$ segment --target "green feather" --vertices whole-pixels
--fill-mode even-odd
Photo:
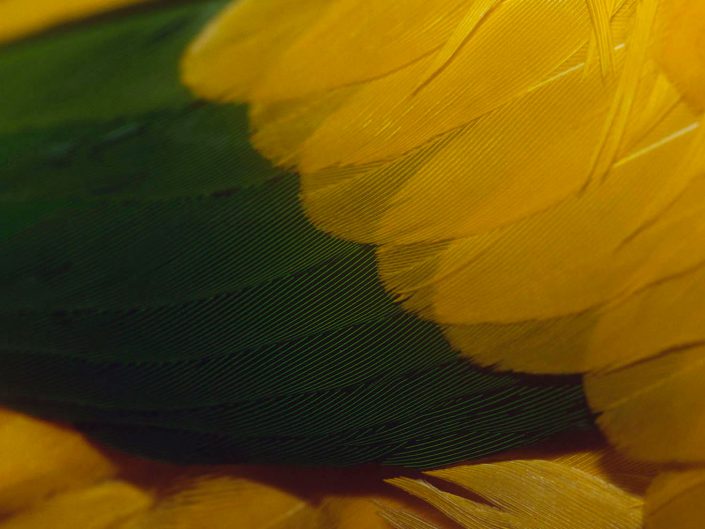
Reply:
[[[297,178],[268,165],[249,145],[246,109],[195,102],[178,83],[178,59],[187,43],[224,1],[163,7],[33,39],[0,50],[0,77],[13,80],[2,88],[4,105],[0,112],[0,143],[5,164],[0,182],[0,402],[42,416],[65,420],[116,446],[153,457],[184,462],[263,462],[346,465],[371,462],[424,468],[482,456],[536,441],[563,430],[589,427],[591,421],[578,380],[569,377],[543,378],[491,373],[475,367],[452,351],[437,327],[402,311],[379,284],[373,249],[330,237],[312,228],[299,206]]]

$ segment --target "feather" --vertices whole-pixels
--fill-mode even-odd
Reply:
[[[308,0],[294,2],[290,0],[247,0],[233,3],[220,14],[190,45],[182,61],[183,79],[185,84],[190,87],[208,86],[200,95],[205,98],[218,101],[244,97],[282,53],[296,41],[302,30],[315,22],[321,16],[329,2],[325,0]],[[215,70],[221,72],[216,81],[210,73]],[[269,31],[263,32],[255,29],[265,25]]]
[[[116,468],[106,457],[88,443],[78,434],[67,429],[63,429],[5,410],[0,410],[0,452],[4,455],[0,461],[0,517],[24,509],[52,495],[82,488],[111,477],[115,474]]]
[[[317,510],[302,500],[284,491],[243,479],[224,477],[200,477],[190,483],[182,483],[180,489],[160,502],[154,509],[124,525],[124,529],[182,527],[209,527],[213,528],[246,527],[254,529],[309,527],[313,529],[318,526]]]
[[[121,525],[119,529],[164,529],[175,527],[186,529],[208,528],[225,529],[244,527],[255,529],[345,529],[354,527],[368,529],[384,529],[388,526],[378,514],[381,505],[391,508],[411,508],[410,503],[379,495],[325,495],[316,502],[306,498],[261,482],[235,476],[210,476],[204,475],[182,483],[177,491],[165,497],[152,510],[132,519],[129,523]]]
[[[647,516],[649,520],[649,527],[655,529],[693,529],[702,524],[702,507],[705,496],[705,471],[701,468],[691,470],[668,472],[658,477],[649,489],[647,497]]]
[[[180,84],[178,71],[174,63],[197,32],[222,4],[207,2],[198,6],[177,2],[167,8],[120,12],[95,23],[76,26],[71,31],[37,36],[33,39],[2,48],[0,58],[3,79],[2,96],[5,103],[0,110],[0,132],[3,136],[3,154],[15,163],[14,144],[5,134],[23,132],[24,141],[36,140],[40,130],[53,135],[39,157],[52,168],[60,167],[74,152],[78,130],[74,129],[74,136],[60,128],[100,122],[111,127],[101,130],[108,145],[119,145],[120,140],[134,138],[135,132],[144,130],[136,120],[156,111],[181,109],[192,101],[186,88]],[[85,136],[98,140],[101,136],[95,130]],[[66,78],[65,71],[71,71],[73,76]]]
[[[214,467],[202,468],[174,467],[102,452],[77,434],[57,425],[40,421],[3,410],[0,444],[6,457],[2,468],[1,529],[42,529],[50,526],[59,529],[163,529],[177,527],[183,529],[246,527],[250,528],[347,529],[383,529],[387,525],[377,513],[382,506],[424,512],[417,504],[377,480],[375,471],[369,479],[361,474],[327,475],[294,469],[292,483],[281,482],[282,474],[267,469]],[[360,477],[364,480],[353,487],[346,486]]]
[[[345,0],[334,2],[310,2],[305,5],[280,0],[273,2],[242,2],[234,4],[230,11],[226,12],[190,48],[183,63],[184,81],[204,98],[213,94],[214,82],[221,84],[219,98],[227,100],[242,99],[255,92],[259,100],[270,102],[293,98],[297,99],[373,79],[416,62],[440,47],[453,29],[454,18],[465,9],[462,0],[447,0],[434,4],[417,0],[408,0],[403,9],[386,2],[372,4],[358,0]],[[261,52],[256,55],[258,62],[255,68],[243,68],[243,56],[252,54],[252,44],[264,38],[272,40],[262,46],[269,59],[265,61]],[[213,67],[209,62],[216,52],[225,62],[225,73],[216,81],[212,75]],[[354,63],[341,62],[340,57],[351,49],[358,50]],[[279,26],[295,28],[285,39],[278,36]],[[364,32],[348,30],[364,24],[369,25]],[[258,74],[258,78],[241,79],[243,69],[249,75]],[[282,70],[286,71],[285,76],[270,76]],[[308,23],[298,18],[310,13]],[[218,39],[228,38],[228,43],[224,46]],[[249,36],[247,41],[238,35]]]
[[[122,526],[123,521],[132,517],[147,509],[152,501],[148,494],[129,484],[118,481],[108,481],[83,490],[67,492],[52,498],[7,520],[0,522],[1,529],[38,529],[49,527],[60,529],[78,528],[85,529],[108,529]]]
[[[459,466],[426,473],[427,479],[432,478],[446,482],[435,485],[427,481],[408,478],[394,478],[391,483],[427,502],[462,527],[469,529],[505,528],[520,529],[547,529],[568,527],[636,529],[642,527],[642,499],[615,484],[609,468],[599,465],[601,453],[587,452],[560,456],[553,459],[519,459],[468,466]],[[387,509],[383,512],[394,527],[416,529],[435,526],[416,516]],[[444,490],[449,484],[459,487],[462,494]]]
[[[615,445],[640,458],[665,463],[702,463],[704,396],[700,388],[703,334],[700,286],[702,271],[704,140],[702,88],[702,2],[641,0],[620,2],[480,2],[454,17],[456,26],[440,48],[401,68],[390,68],[374,78],[355,77],[344,90],[332,83],[319,95],[286,90],[285,76],[302,68],[302,55],[277,63],[245,98],[252,106],[253,142],[276,163],[292,166],[301,174],[301,197],[308,216],[320,229],[347,239],[377,245],[377,265],[384,285],[410,311],[442,325],[453,346],[486,366],[540,373],[586,373],[586,392],[604,430]],[[351,64],[361,55],[352,45],[345,50]],[[490,524],[509,523],[492,510]],[[305,68],[315,68],[317,56],[309,54]],[[411,516],[398,524],[425,525]],[[289,134],[293,120],[307,123]],[[591,65],[599,58],[600,72]]]
[[[147,0],[65,0],[58,2],[51,0],[42,0],[34,1],[31,8],[27,8],[27,3],[23,0],[4,0],[0,5],[0,18],[3,22],[0,28],[0,43],[16,40],[45,30],[64,23],[113,10],[117,8],[145,2]]]
[[[703,424],[705,393],[702,382],[705,371],[705,350],[700,344],[666,352],[627,367],[602,374],[590,374],[586,381],[586,391],[593,407],[603,412],[599,422],[617,446],[642,459],[661,462],[701,463],[705,461],[703,446],[705,439],[705,428]]]
[[[614,0],[587,0],[588,6],[593,23],[594,29],[593,37],[590,44],[591,48],[592,56],[599,60],[603,74],[609,74],[613,67],[613,53],[614,47],[611,24],[612,12]]]
[[[451,348],[436,325],[405,313],[379,283],[372,248],[330,237],[312,227],[298,203],[298,177],[268,163],[249,147],[246,109],[195,101],[179,82],[179,64],[190,41],[225,2],[161,4],[138,12],[119,12],[96,23],[18,43],[0,53],[0,75],[9,80],[0,119],[1,147],[12,162],[3,174],[0,200],[12,213],[0,239],[0,402],[27,412],[67,422],[114,446],[160,459],[215,463],[253,462],[348,465],[372,461],[395,465],[428,467],[476,457],[537,441],[562,430],[590,428],[591,419],[578,379],[491,374],[470,364]],[[268,20],[272,12],[288,13],[292,4],[246,2],[227,8],[186,53],[203,53],[217,63],[201,40],[234,30],[216,43],[227,47],[223,54],[260,52],[270,37],[255,38],[248,52],[238,47],[250,25]],[[302,20],[280,20],[285,27],[300,28]]]
[[[472,466],[465,465],[426,473],[420,479],[412,474],[382,482],[383,473],[371,467],[340,471],[246,467],[176,467],[100,451],[64,428],[7,412],[2,412],[9,421],[0,432],[0,446],[21,440],[26,448],[42,450],[40,459],[15,458],[13,469],[4,468],[3,480],[24,475],[31,481],[54,479],[52,493],[9,508],[0,522],[1,529],[69,528],[74,527],[127,529],[208,528],[385,529],[389,520],[394,527],[405,527],[403,520],[417,520],[415,527],[457,528],[451,520],[479,528],[496,527],[488,522],[497,521],[500,527],[548,529],[560,520],[575,527],[598,527],[609,518],[615,528],[635,527],[641,515],[641,496],[653,473],[652,468],[629,461],[597,445],[579,449],[565,449],[579,439],[565,439],[556,445],[510,454],[508,461],[491,461]],[[81,478],[81,458],[77,458],[59,474],[51,471],[63,454],[62,450],[47,451],[42,440],[51,438],[58,447],[81,441],[83,447],[111,462],[110,472],[67,485],[67,477]],[[23,438],[28,429],[45,437]]]
[[[682,326],[663,326],[648,340],[630,339],[645,318],[657,322],[674,316],[668,304],[700,279],[705,138],[697,68],[687,74],[679,52],[699,40],[698,7],[685,0],[669,12],[659,0],[583,1],[415,2],[402,11],[388,2],[247,0],[228,6],[184,52],[185,47],[224,1],[153,6],[2,49],[3,105],[0,114],[2,148],[12,161],[0,187],[3,214],[0,311],[0,400],[18,409],[70,423],[116,447],[182,462],[262,462],[351,465],[370,461],[410,467],[438,466],[530,443],[567,429],[587,428],[590,420],[576,379],[489,373],[458,357],[455,348],[487,365],[544,373],[586,373],[586,394],[614,444],[642,458],[669,463],[702,462],[699,300],[692,293]],[[37,527],[62,518],[69,525],[148,527],[209,524],[345,527],[352,512],[365,514],[364,525],[381,526],[368,498],[327,496],[317,504],[247,477],[217,473],[187,481],[162,496],[129,481],[80,444],[58,451],[57,469],[74,456],[89,463],[76,481],[50,474],[36,488],[27,486],[27,461],[13,468],[6,509],[30,508],[6,520],[7,527]],[[427,479],[443,479],[484,499],[479,502],[408,477],[392,481],[468,527],[523,527],[640,526],[642,499],[612,483],[591,453],[569,458],[510,460],[434,472]],[[655,523],[690,523],[701,484],[701,470],[690,466],[660,477],[651,490],[647,513]],[[377,500],[397,526],[432,527],[435,520],[384,498]],[[184,86],[208,100],[249,103],[254,143],[279,169],[248,148],[245,109],[194,101]],[[89,13],[66,11],[64,17],[20,24],[27,33]],[[675,22],[689,25],[682,39],[672,37]],[[666,418],[644,426],[655,408]],[[553,484],[560,496],[545,495],[545,483]],[[667,431],[682,437],[673,450]],[[693,405],[672,413],[673,401]],[[272,508],[253,509],[254,497]]]
[[[321,228],[347,238],[380,244],[377,256],[385,285],[404,300],[406,307],[443,324],[453,343],[484,363],[537,371],[581,371],[604,367],[608,360],[572,342],[572,358],[544,360],[529,350],[516,359],[504,352],[519,326],[526,325],[542,345],[556,339],[555,329],[576,337],[638,293],[696,267],[703,259],[683,238],[683,229],[698,237],[699,228],[676,221],[685,209],[683,197],[696,196],[701,168],[699,116],[682,104],[648,55],[657,4],[652,1],[617,5],[611,21],[622,46],[614,53],[620,69],[606,79],[565,62],[587,42],[590,16],[605,10],[591,3],[562,10],[553,5],[547,8],[556,21],[556,32],[544,32],[534,46],[544,46],[529,61],[547,61],[545,70],[520,59],[520,49],[533,49],[519,32],[530,25],[522,18],[522,1],[494,7],[474,34],[440,53],[442,70],[427,79],[432,57],[365,83],[339,103],[328,118],[316,115],[317,126],[288,159],[298,160],[307,215]],[[503,40],[502,53],[513,53],[509,59],[478,51],[487,43],[497,54],[504,24],[513,24],[513,41]],[[481,97],[468,91],[489,88],[481,83],[463,83],[459,75],[503,85]],[[370,133],[376,136],[368,155],[365,144],[340,144],[348,130],[359,143]],[[667,240],[680,242],[661,259],[646,259]],[[510,78],[480,75],[492,57],[492,68],[502,68]],[[423,97],[435,89],[439,92],[428,100],[446,106],[427,113]],[[298,65],[294,60],[271,68],[283,75]],[[414,256],[399,268],[396,264],[399,252]],[[572,319],[576,325],[570,333],[556,321]],[[562,54],[557,35],[572,39]],[[249,98],[254,105],[262,104],[256,89]],[[525,66],[526,78],[514,71],[518,62]],[[453,105],[455,94],[463,89],[464,101]],[[467,160],[474,161],[472,178],[468,178]],[[421,137],[436,122],[440,128]],[[462,105],[474,105],[468,115]],[[640,194],[628,194],[639,184]],[[337,157],[314,161],[313,156]],[[583,256],[586,243],[593,251]],[[394,87],[411,92],[406,97]],[[412,128],[405,120],[418,120]],[[458,17],[459,32],[465,23]]]

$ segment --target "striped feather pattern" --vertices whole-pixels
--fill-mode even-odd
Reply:
[[[591,427],[579,380],[568,377],[544,378],[493,374],[474,367],[451,349],[437,326],[402,311],[377,278],[374,248],[327,236],[310,225],[299,205],[297,176],[271,166],[249,147],[247,117],[243,108],[194,101],[178,83],[178,59],[187,42],[223,2],[195,2],[165,6],[9,46],[0,52],[0,76],[10,80],[0,114],[1,147],[13,161],[0,178],[0,200],[5,218],[0,239],[0,401],[27,412],[70,422],[97,438],[132,452],[184,462],[251,462],[348,465],[371,462],[424,468],[481,456],[536,441],[562,430]]]

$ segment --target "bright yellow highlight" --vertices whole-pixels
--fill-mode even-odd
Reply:
[[[52,27],[63,23],[108,11],[120,7],[144,2],[147,0],[0,0],[0,42],[11,41]]]
[[[700,0],[546,0],[405,2],[352,0],[333,0],[306,20],[283,46],[268,47],[264,65],[243,83],[236,58],[249,50],[242,39],[227,49],[218,47],[234,27],[251,39],[274,38],[269,28],[288,21],[292,13],[285,10],[265,24],[256,17],[225,17],[191,49],[184,62],[184,79],[200,94],[250,102],[254,144],[275,163],[295,168],[301,174],[301,197],[309,218],[321,229],[341,237],[378,246],[379,272],[386,287],[406,308],[441,324],[453,346],[486,366],[542,373],[586,373],[587,395],[611,441],[635,456],[657,462],[705,463],[705,259],[705,3]],[[235,60],[216,69],[208,61],[220,51]]]
[[[466,529],[510,528],[517,529],[642,529],[642,499],[612,484],[607,471],[597,463],[600,454],[590,452],[572,454],[549,460],[516,460],[470,466],[462,466],[428,473],[428,475],[453,484],[483,499],[482,502],[445,491],[424,481],[402,478],[391,480],[393,484],[427,502]],[[403,513],[390,512],[387,516],[394,526],[404,529],[427,529],[435,526]]]

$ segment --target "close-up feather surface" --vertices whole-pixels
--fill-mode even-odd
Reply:
[[[697,529],[705,523],[705,131],[705,3],[700,0],[151,0],[73,0],[62,2],[0,0],[0,406],[0,529],[73,528],[103,529],[238,528]]]

